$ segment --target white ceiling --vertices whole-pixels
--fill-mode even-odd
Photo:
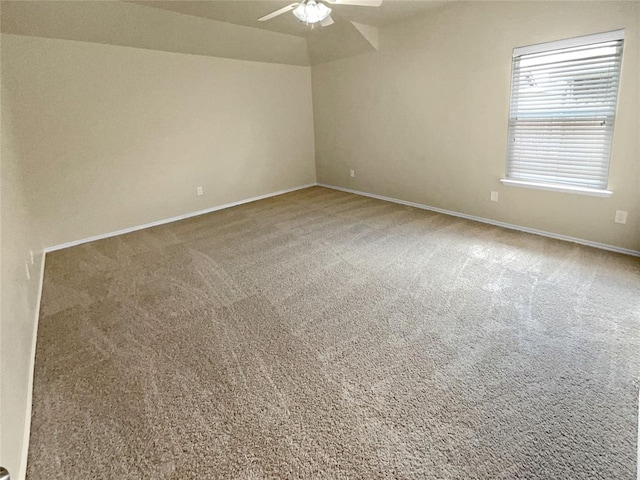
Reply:
[[[160,0],[112,1],[93,0],[83,1],[64,1],[46,0],[22,1],[2,0],[0,4],[2,32],[16,34],[92,42],[174,52],[296,65],[312,65],[373,51],[377,48],[370,38],[376,36],[375,28],[424,15],[448,2],[441,0],[384,0],[380,7],[364,7],[332,4],[334,25],[312,28],[298,21],[291,12],[266,22],[257,22],[259,17],[290,4],[293,0],[193,0],[171,1]],[[374,34],[367,39],[352,22],[370,25]]]

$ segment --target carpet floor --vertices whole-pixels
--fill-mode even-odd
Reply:
[[[37,344],[32,425],[28,466],[28,479],[286,479],[290,478],[359,479],[635,479],[640,361],[640,263],[638,259],[323,188],[315,187],[249,204],[48,254]]]

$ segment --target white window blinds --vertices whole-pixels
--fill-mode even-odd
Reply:
[[[507,179],[545,185],[568,186],[599,190],[607,189],[609,165],[621,65],[624,30],[514,49],[508,138]]]

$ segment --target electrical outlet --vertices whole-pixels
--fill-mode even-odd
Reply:
[[[355,176],[355,170],[351,169],[349,172],[351,178],[354,178]]]
[[[626,224],[627,220],[627,216],[628,212],[627,211],[617,210],[614,219],[615,223],[624,224]]]
[[[26,277],[29,281],[31,278],[31,276],[29,268],[29,264],[27,263],[25,263]]]
[[[197,190],[197,195],[199,196],[203,195],[203,188],[202,186],[198,186],[196,190]]]
[[[496,191],[491,191],[491,193],[490,198],[492,202],[498,202],[498,192]]]
[[[34,257],[34,253],[31,249],[29,252],[29,257],[31,265],[34,265],[35,261]]]

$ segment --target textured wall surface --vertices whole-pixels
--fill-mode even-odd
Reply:
[[[312,67],[318,181],[565,235],[640,251],[640,192],[639,47],[640,4],[631,2],[469,2],[443,8],[419,19],[380,29],[380,52]],[[506,155],[512,48],[622,28],[626,29],[624,59],[610,173],[611,199],[503,186],[499,181],[504,175]],[[627,225],[614,224],[613,219],[617,209],[630,212]],[[499,203],[490,203],[490,191],[499,191]],[[356,178],[349,178],[349,169],[356,169]]]
[[[23,152],[26,187],[40,226],[46,247],[138,225],[308,183],[315,182],[313,123],[310,68],[215,58],[63,40],[38,38],[3,34],[3,81],[12,103],[15,140]],[[196,196],[196,186],[204,187],[204,196]]]
[[[26,194],[24,189],[22,153],[15,141],[11,105],[6,94],[4,81],[2,80],[0,142],[1,146],[0,183],[0,256],[1,260],[0,359],[0,465],[7,467],[15,479],[21,479],[21,457],[23,453],[23,440],[28,412],[28,393],[31,380],[31,363],[37,315],[37,296],[42,280],[41,276],[43,257],[41,244],[35,216],[29,208]],[[31,265],[30,250],[35,253],[34,263]],[[27,279],[26,268],[30,270],[31,279]]]

